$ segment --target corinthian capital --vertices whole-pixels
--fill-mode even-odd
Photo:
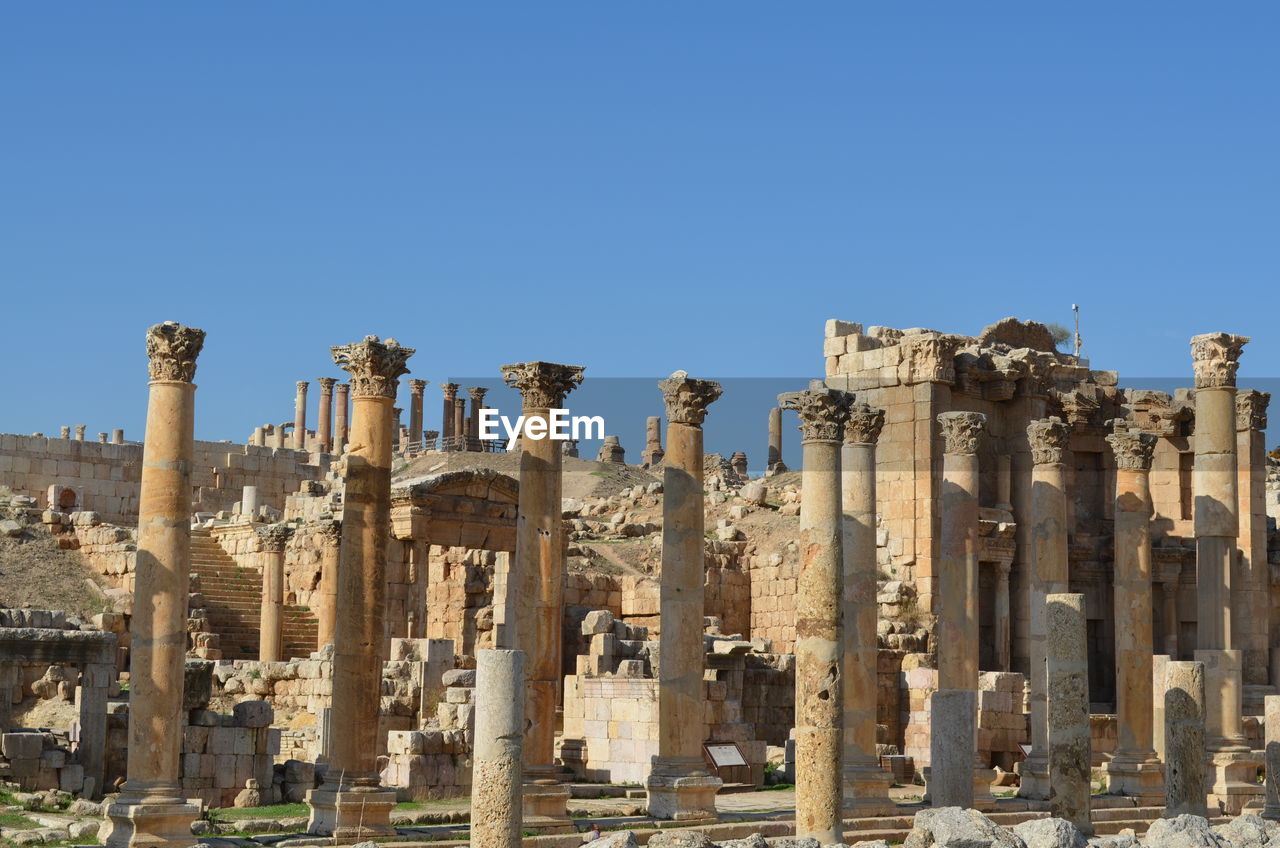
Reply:
[[[327,547],[336,548],[339,546],[342,534],[342,523],[338,520],[331,520],[320,524],[318,530],[318,534],[321,544]]]
[[[196,359],[201,351],[205,337],[205,331],[169,321],[150,327],[147,332],[146,345],[151,381],[176,382],[193,382],[196,370]]]
[[[663,395],[668,422],[697,426],[701,426],[707,412],[707,407],[722,395],[723,391],[719,383],[709,380],[691,378],[682,370],[674,373],[664,380],[659,381],[658,386]]]
[[[418,379],[412,379],[406,382],[410,390],[413,395],[422,395],[428,382],[426,380]]]
[[[296,381],[296,389],[298,394],[303,395],[307,393],[309,385],[309,381]]]
[[[1241,390],[1236,393],[1236,431],[1263,430],[1267,429],[1267,410],[1270,398],[1270,393],[1253,390]]]
[[[1235,387],[1240,354],[1244,346],[1250,341],[1248,337],[1219,332],[1193,336],[1191,340],[1191,351],[1193,356],[1196,388]]]
[[[1151,470],[1154,449],[1159,437],[1132,426],[1126,419],[1116,419],[1110,422],[1114,431],[1105,438],[1114,453],[1118,469],[1147,471]]]
[[[922,333],[902,337],[900,344],[906,369],[904,382],[911,384],[931,382],[954,383],[956,374],[955,367],[955,355],[964,341],[962,337],[935,333]]]
[[[395,399],[399,377],[408,373],[407,359],[415,353],[414,349],[400,346],[396,340],[388,338],[384,343],[372,334],[360,342],[331,348],[334,362],[351,375],[351,397],[378,397]]]
[[[317,379],[317,381],[321,388],[323,394],[330,394],[337,382],[336,378],[328,377],[322,377]]]
[[[286,524],[276,523],[277,524],[259,525],[253,527],[260,541],[262,550],[269,552],[283,552],[287,542],[294,532],[293,528]]]
[[[1027,429],[1034,464],[1062,463],[1069,443],[1070,427],[1056,416],[1031,421]]]
[[[480,406],[483,402],[488,389],[483,387],[468,387],[467,391],[471,399],[474,406]]]
[[[460,385],[455,383],[446,382],[441,384],[444,400],[452,400],[456,399],[457,391]]]
[[[844,441],[849,444],[876,444],[884,423],[885,415],[884,410],[873,408],[865,403],[855,403],[851,408],[849,419],[845,427],[844,436]]]
[[[516,388],[522,393],[523,409],[560,408],[566,395],[582,382],[584,367],[537,361],[502,366],[501,373],[506,384]]]
[[[937,416],[944,442],[944,452],[950,454],[972,455],[976,453],[980,435],[985,428],[986,416],[980,413],[955,411],[941,414]]]
[[[800,418],[803,441],[840,441],[855,397],[852,393],[825,387],[818,381],[808,390],[777,395],[780,408],[795,410]]]

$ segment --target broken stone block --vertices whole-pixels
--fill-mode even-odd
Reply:
[[[236,723],[242,727],[251,728],[269,727],[274,717],[274,713],[269,703],[265,701],[256,700],[252,701],[245,701],[235,705],[233,709]]]

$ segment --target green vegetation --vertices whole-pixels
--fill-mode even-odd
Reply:
[[[0,828],[25,830],[38,828],[39,824],[26,816],[19,813],[7,812],[0,812]]]

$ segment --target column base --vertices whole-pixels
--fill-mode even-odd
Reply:
[[[655,757],[646,785],[648,796],[648,814],[653,818],[676,821],[689,824],[717,822],[718,818],[715,801],[717,792],[724,785],[720,778],[708,773],[701,758]]]
[[[1050,796],[1050,787],[1047,757],[1033,753],[1028,758],[1021,762],[1015,764],[1015,772],[1020,776],[1020,783],[1017,793],[1017,797],[1033,800],[1048,800]]]
[[[545,833],[561,833],[574,831],[574,827],[566,807],[570,796],[570,788],[553,780],[547,779],[527,782],[523,785],[522,797],[523,827]]]
[[[1252,751],[1211,751],[1208,758],[1208,801],[1211,815],[1216,804],[1229,816],[1239,815],[1249,803],[1263,800],[1265,788],[1256,782],[1258,771],[1262,764]]]
[[[988,812],[994,810],[996,806],[996,800],[991,790],[991,786],[996,776],[995,770],[981,766],[976,766],[974,770],[973,785],[973,808],[982,812]]]
[[[370,791],[339,790],[322,788],[308,791],[305,799],[310,809],[308,833],[316,835],[347,839],[362,840],[378,836],[395,836],[396,832],[390,823],[390,815],[397,801],[396,791],[381,788]]]
[[[1105,762],[1100,769],[1107,780],[1107,795],[1131,797],[1136,798],[1141,806],[1158,806],[1163,804],[1165,798],[1164,765],[1156,759],[1141,759],[1126,757],[1118,757]]]
[[[117,802],[108,805],[106,816],[111,828],[104,841],[106,848],[174,848],[191,846],[200,840],[191,833],[191,824],[201,817],[201,809],[198,804],[178,803]]]
[[[875,762],[846,762],[843,772],[843,792],[844,798],[843,809],[845,814],[860,817],[869,817],[887,815],[895,809],[895,805],[889,796],[888,791],[893,777]]]

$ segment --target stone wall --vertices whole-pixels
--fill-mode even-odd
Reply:
[[[1013,764],[1023,758],[1019,746],[1030,742],[1024,676],[1015,673],[985,672],[980,675],[978,698],[978,753],[987,766],[998,765],[1007,770],[1012,770]],[[931,698],[937,687],[938,672],[933,668],[914,667],[900,673],[901,703],[899,722],[902,729],[901,746],[903,754],[913,758],[917,769],[930,764]]]
[[[217,807],[230,807],[248,779],[256,779],[261,787],[271,787],[273,780],[273,765],[280,750],[279,731],[270,726],[275,717],[270,705],[263,701],[256,700],[238,703],[231,714],[221,714],[205,709],[191,710],[188,724],[184,729],[181,765],[181,782],[187,797],[200,797],[205,805]]]

